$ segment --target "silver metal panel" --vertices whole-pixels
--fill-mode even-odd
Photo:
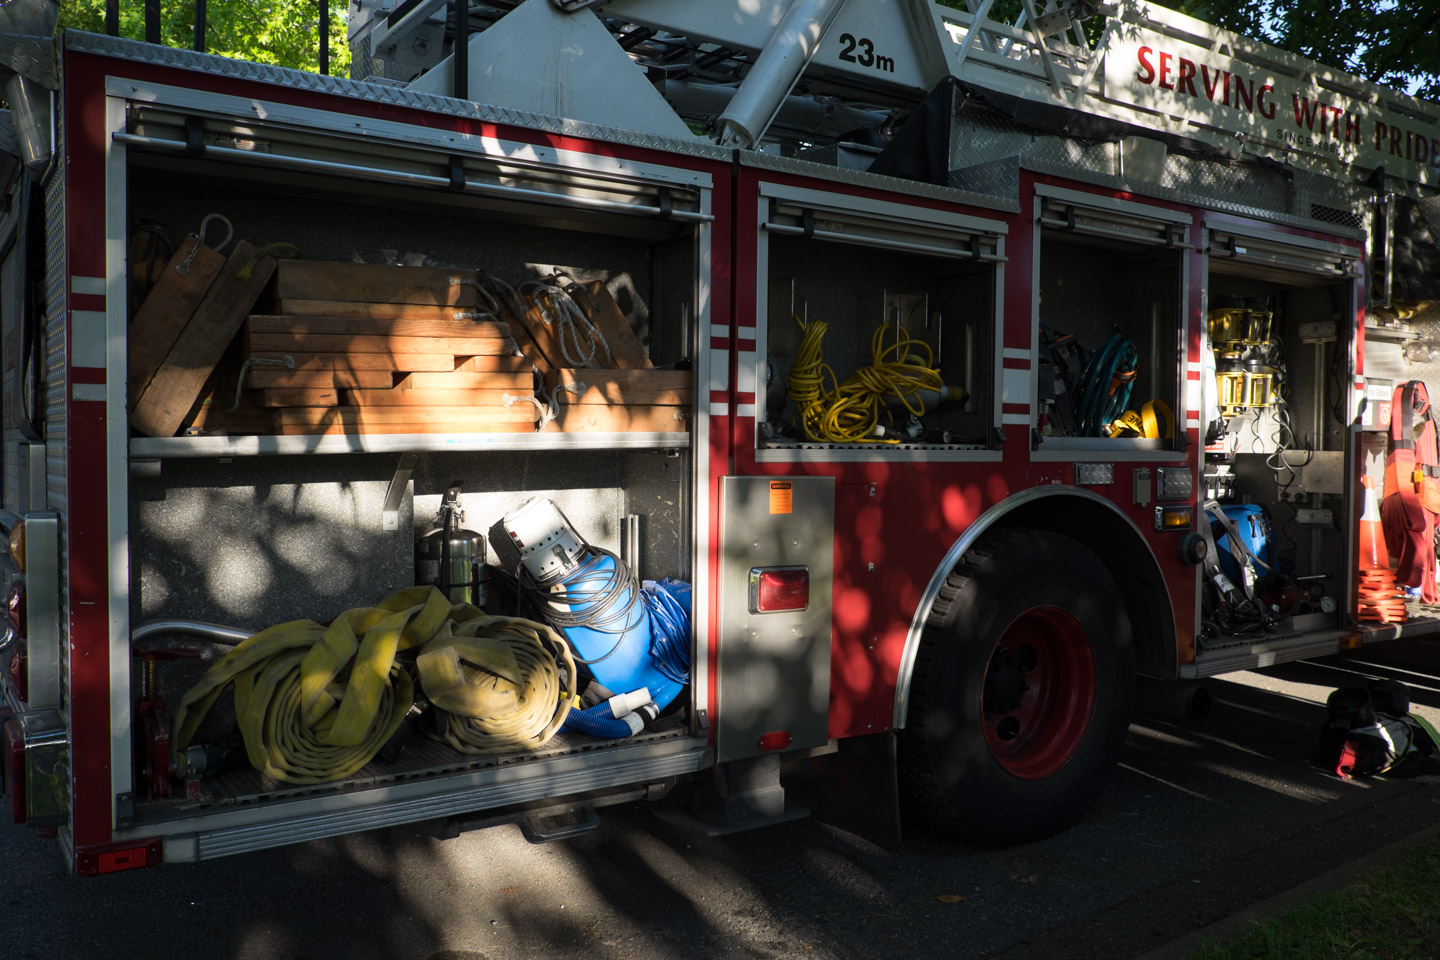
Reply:
[[[59,543],[59,517],[52,512],[33,512],[25,515],[26,593],[26,620],[25,629],[28,663],[28,702],[32,709],[55,708],[61,706],[61,670],[59,575],[58,561]]]
[[[1341,651],[1349,630],[1331,630],[1312,636],[1289,638],[1236,647],[1228,647],[1198,654],[1194,664],[1181,666],[1181,679],[1197,679],[1242,670],[1254,669],[1305,658],[1329,655]]]
[[[64,519],[68,506],[68,387],[66,265],[65,232],[67,207],[63,171],[53,172],[45,188],[45,260],[44,331],[45,349],[42,408],[44,420],[46,506]],[[58,610],[69,610],[69,589],[64,538],[65,532],[62,524],[57,558],[58,576]],[[69,661],[68,616],[59,616],[59,676],[63,693],[68,691]],[[63,98],[56,98],[57,130],[63,131]],[[57,154],[64,155],[63,145],[57,145]]]
[[[568,16],[548,3],[522,4],[490,28],[469,38],[466,85],[469,99],[488,101],[514,110],[565,117],[583,117],[614,128],[637,131],[643,134],[678,139],[689,137],[689,129],[595,16]],[[415,91],[442,95],[455,89],[455,66],[453,53],[409,85]]]
[[[16,458],[18,470],[18,498],[16,510],[21,513],[46,509],[46,448],[44,444],[21,441],[17,446]]]
[[[130,623],[130,573],[131,567],[130,492],[126,445],[128,435],[127,398],[128,357],[127,264],[129,217],[127,150],[112,137],[126,126],[126,101],[107,96],[104,145],[106,157],[105,215],[106,257],[104,277],[106,308],[100,316],[101,359],[106,368],[103,400],[105,404],[106,521],[107,539],[107,647],[109,660],[110,768],[112,798],[132,794],[135,780],[132,774],[133,758]],[[116,804],[111,805],[113,820],[120,818]],[[72,319],[72,342],[79,342]]]
[[[710,750],[690,739],[616,749],[597,756],[564,756],[536,763],[501,765],[442,780],[426,779],[355,793],[334,793],[275,804],[259,804],[117,832],[116,839],[164,836],[166,861],[199,860],[504,806],[692,773],[709,765]]]
[[[292,89],[345,97],[369,103],[387,104],[488,122],[524,127],[562,135],[602,140],[726,162],[731,159],[731,152],[700,141],[679,140],[564,119],[411,91],[394,85],[355,81],[122,39],[70,30],[64,33],[67,49],[192,71],[229,79],[268,83]]]
[[[336,453],[449,452],[512,450],[599,449],[684,449],[692,446],[688,433],[596,433],[568,434],[472,434],[281,436],[225,436],[158,438],[134,437],[129,442],[130,455],[138,459],[166,459],[269,455],[326,454]]]
[[[717,758],[721,762],[758,755],[761,734],[788,731],[791,749],[826,744],[830,685],[835,490],[833,477],[724,477],[721,481],[721,518],[719,615],[715,731]],[[750,572],[753,568],[803,565],[809,568],[809,607],[802,611],[751,614],[749,603]]]

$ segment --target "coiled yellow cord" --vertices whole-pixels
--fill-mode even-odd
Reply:
[[[929,390],[943,396],[945,389],[928,343],[908,337],[904,330],[885,323],[876,328],[871,341],[872,363],[837,385],[832,370],[824,364],[821,340],[828,326],[820,321],[803,322],[796,318],[805,334],[800,349],[787,381],[791,398],[801,415],[801,427],[811,441],[831,443],[900,443],[904,437],[875,435],[884,398],[894,396],[910,414],[921,417],[927,410],[919,391]],[[887,333],[895,329],[898,341],[887,346],[881,346]],[[823,374],[829,374],[831,389],[825,390]]]

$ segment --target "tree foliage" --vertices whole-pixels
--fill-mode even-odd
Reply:
[[[313,71],[319,70],[319,33],[320,5],[318,0],[206,0],[206,51],[220,55]],[[169,46],[191,48],[194,40],[194,0],[160,0],[162,41]],[[104,33],[106,0],[69,0],[61,5],[60,27]],[[330,73],[343,76],[348,72],[349,52],[346,42],[345,0],[330,0],[331,16],[329,56]],[[145,33],[143,0],[121,0],[119,7],[120,36],[143,40]]]
[[[1245,36],[1268,43],[1371,81],[1431,99],[1440,99],[1440,0],[1286,0],[1158,0],[1158,4]],[[1019,0],[998,0],[991,15],[993,19],[1013,23],[1021,7]],[[966,0],[940,0],[944,5],[966,10]]]

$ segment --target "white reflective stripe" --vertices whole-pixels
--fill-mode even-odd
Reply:
[[[1002,372],[1002,403],[1013,403],[1030,405],[1031,372],[1027,370],[1020,370],[1005,368]]]
[[[709,406],[709,412],[711,416],[720,417],[729,416],[729,410],[727,404],[723,402],[712,402]]]
[[[104,278],[75,275],[71,280],[71,293],[79,295],[92,295],[105,296],[106,286]]]
[[[756,368],[757,352],[753,351],[738,351],[737,356],[737,390],[742,393],[749,392],[755,392],[757,379]]]
[[[106,384],[72,383],[72,399],[79,401],[93,401],[104,402],[106,398]]]
[[[1002,424],[1008,424],[1029,425],[1031,422],[1029,415],[1025,414],[1002,414]]]
[[[730,335],[730,330],[726,325],[720,324],[710,324],[710,336],[717,338],[728,338]]]
[[[106,368],[106,316],[104,312],[75,310],[71,312],[71,366],[87,368]]]
[[[1198,410],[1202,402],[1201,393],[1201,380],[1187,380],[1186,401],[1187,409],[1193,412]]]
[[[728,391],[729,368],[728,370],[729,356],[727,352],[713,351],[710,354],[710,371],[708,387],[710,391]]]
[[[1008,359],[1015,359],[1030,360],[1032,357],[1032,351],[1028,349],[1016,348],[1004,348],[1002,352],[1003,358]]]
[[[736,405],[736,416],[754,418],[756,415],[756,404],[752,403],[744,403]]]

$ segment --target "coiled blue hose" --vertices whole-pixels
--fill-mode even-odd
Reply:
[[[682,685],[689,684],[690,658],[690,587],[688,583],[670,578],[659,581],[644,581],[642,591],[642,598],[650,614],[651,632],[650,652],[655,669],[668,679]]]
[[[1080,436],[1103,437],[1102,428],[1122,415],[1128,407],[1138,364],[1138,355],[1134,342],[1123,334],[1115,333],[1101,350],[1092,356],[1080,379],[1076,414]]]

